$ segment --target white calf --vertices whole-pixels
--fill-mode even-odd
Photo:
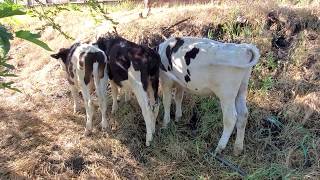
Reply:
[[[54,58],[62,60],[62,64],[67,73],[67,77],[68,81],[71,86],[71,91],[74,101],[74,112],[79,111],[79,105],[78,88],[80,85],[85,104],[86,114],[87,117],[85,135],[91,134],[92,126],[92,121],[94,109],[92,96],[90,94],[91,84],[94,82],[96,92],[98,99],[102,117],[101,125],[103,130],[106,130],[108,124],[107,123],[106,116],[107,104],[106,93],[108,77],[106,70],[107,70],[107,58],[103,51],[92,45],[87,44],[75,43],[69,48],[61,48],[58,53],[50,55]]]
[[[219,153],[226,147],[235,124],[237,128],[237,135],[234,150],[235,154],[239,154],[243,149],[243,142],[248,114],[248,110],[246,104],[247,89],[252,67],[257,63],[260,56],[259,51],[253,44],[243,44],[223,43],[207,39],[188,37],[182,38],[171,38],[160,44],[159,48],[159,52],[163,66],[160,72],[160,80],[163,91],[163,101],[165,113],[164,117],[163,126],[166,127],[170,120],[171,89],[175,87],[176,91],[175,99],[176,105],[176,121],[182,117],[181,105],[183,94],[185,90],[195,94],[206,95],[213,93],[220,99],[223,116],[224,129],[215,152]]]

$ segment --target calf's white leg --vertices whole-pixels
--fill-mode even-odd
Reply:
[[[74,105],[73,104],[74,114],[80,111],[79,98],[78,90],[77,85],[71,85],[71,88],[70,88],[73,99]]]
[[[234,98],[225,97],[220,99],[221,103],[222,113],[223,111],[223,132],[218,144],[217,149],[216,147],[215,153],[221,153],[225,148],[228,142],[232,132],[236,123],[236,118],[237,114],[235,105],[235,101]]]
[[[172,94],[172,89],[174,82],[171,78],[166,75],[163,71],[160,71],[160,84],[162,89],[163,99],[164,113],[164,117],[162,126],[163,128],[167,128],[167,126],[170,121],[170,110]]]
[[[83,96],[86,111],[86,115],[87,119],[86,124],[85,135],[89,135],[91,133],[92,127],[92,121],[94,110],[94,108],[92,98],[90,95],[89,89],[89,85],[88,87],[83,80],[83,78],[79,77],[79,78],[81,85],[81,89]]]
[[[167,126],[170,121],[170,110],[172,94],[171,95],[172,89],[170,86],[164,86],[163,89],[163,98],[164,114],[163,124],[162,126],[163,128],[167,128]]]
[[[237,129],[236,140],[234,146],[234,153],[235,155],[239,155],[243,150],[243,144],[244,140],[245,130],[246,125],[248,116],[248,110],[246,105],[247,87],[248,86],[247,83],[242,83],[239,90],[238,94],[236,98],[236,102],[237,120],[236,125]]]
[[[147,92],[143,90],[142,84],[136,83],[138,82],[133,82],[131,86],[133,91],[137,98],[139,104],[141,108],[144,119],[146,126],[146,146],[150,146],[150,142],[151,142],[153,138],[153,134],[155,130],[155,119],[153,113],[149,104],[148,103],[148,99]]]
[[[115,82],[111,80],[110,82],[112,95],[113,102],[112,106],[112,110],[111,113],[113,114],[117,111],[118,107],[118,101],[117,103],[118,95],[118,87]]]
[[[126,89],[125,92],[125,102],[127,102],[131,100],[131,93],[130,89]]]
[[[94,66],[94,70],[93,75],[94,73],[94,80],[96,91],[98,98],[100,110],[101,112],[102,120],[101,122],[102,130],[105,131],[107,130],[108,124],[106,117],[107,105],[107,100],[106,87],[108,78],[106,74],[107,73],[105,73],[103,78],[100,78],[98,72],[98,63],[96,63],[92,66]]]
[[[177,122],[181,119],[182,115],[182,103],[184,91],[182,87],[177,86],[175,94],[175,100],[176,108],[175,117],[175,121]]]

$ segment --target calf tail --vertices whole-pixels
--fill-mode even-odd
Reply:
[[[99,73],[99,63],[93,63],[93,73],[92,71],[94,80],[95,88],[97,89],[100,87],[98,86],[100,82]]]
[[[250,58],[251,59],[245,59],[247,60],[240,62],[239,60],[239,64],[230,64],[230,66],[241,68],[250,68],[258,63],[260,56],[259,50],[255,45],[251,44],[243,44],[243,45],[246,49],[247,53]]]
[[[234,61],[213,61],[212,60],[211,65],[220,65],[233,67],[242,68],[250,68],[258,63],[260,56],[259,50],[258,49],[255,45],[251,44],[239,44],[240,48],[245,51],[246,54],[240,55],[244,57],[240,57],[238,58],[243,58],[245,59],[238,60],[234,59]]]
[[[94,85],[96,85],[96,87],[97,89],[100,82],[100,80],[104,78],[104,79],[108,79],[107,68],[107,59],[106,55],[102,52],[98,52],[97,54],[96,52],[96,60],[93,64],[93,74],[95,83],[98,83]]]
[[[250,44],[246,44],[247,47],[249,52],[251,53],[251,58],[248,65],[247,63],[246,66],[247,67],[251,67],[257,64],[259,60],[260,56],[259,49],[254,45]]]

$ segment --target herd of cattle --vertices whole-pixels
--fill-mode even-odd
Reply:
[[[117,100],[118,88],[133,92],[140,106],[146,126],[146,146],[149,146],[155,132],[155,125],[159,110],[159,85],[162,90],[164,111],[163,128],[170,122],[170,109],[172,94],[172,89],[176,89],[174,98],[176,105],[175,117],[177,122],[182,116],[181,106],[184,90],[199,95],[207,95],[213,93],[220,99],[223,116],[223,133],[214,152],[219,153],[225,148],[235,125],[237,130],[234,153],[239,154],[243,149],[243,143],[248,114],[246,103],[247,89],[252,67],[258,62],[260,56],[258,48],[251,44],[242,44],[224,43],[204,38],[186,37],[167,39],[154,49],[131,42],[119,36],[104,36],[92,43],[74,43],[70,48],[61,48],[58,53],[50,55],[55,59],[59,59],[66,72],[74,102],[74,112],[79,111],[79,87],[82,93],[87,116],[85,134],[89,134],[92,129],[92,120],[94,111],[93,98],[90,92],[96,91],[102,117],[101,126],[104,131],[109,127],[106,115],[107,105],[107,83],[110,82],[113,102],[112,107],[112,113],[115,113],[118,107]]]

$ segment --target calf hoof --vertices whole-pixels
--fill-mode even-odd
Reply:
[[[81,113],[81,109],[79,108],[74,108],[73,114],[77,115],[77,114]]]
[[[149,147],[150,146],[150,142],[148,141],[146,141],[146,146]]]
[[[161,130],[162,129],[167,129],[168,125],[169,124],[162,124]]]
[[[176,116],[175,118],[175,122],[179,122],[181,120],[182,116]]]
[[[107,127],[103,127],[102,125],[101,131],[105,132],[109,130],[108,129]]]
[[[117,112],[118,108],[118,106],[114,106],[116,107],[112,107],[111,113],[114,114]]]
[[[130,95],[126,95],[125,98],[124,102],[125,101],[127,103],[131,100],[131,96]]]
[[[214,152],[214,156],[219,155],[217,154],[222,154],[222,153],[224,149],[218,146],[215,150]]]
[[[101,131],[104,132],[108,132],[111,128],[107,125],[102,125],[101,127]]]
[[[168,120],[163,120],[162,127],[164,129],[166,129],[167,128],[169,123],[170,123],[170,119]]]
[[[85,135],[86,137],[91,135],[92,134],[92,130],[90,130],[86,129],[84,133],[84,137]]]
[[[242,154],[243,150],[243,148],[236,146],[234,146],[233,153],[235,156],[238,156]]]
[[[112,110],[111,113],[113,116],[115,114],[117,110]]]

